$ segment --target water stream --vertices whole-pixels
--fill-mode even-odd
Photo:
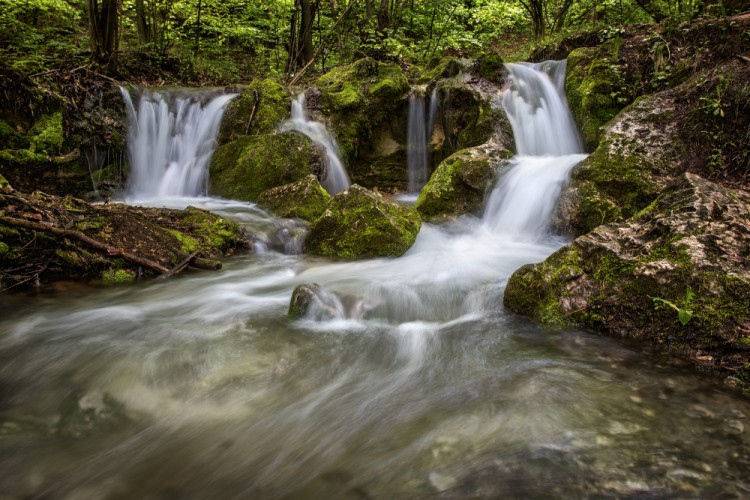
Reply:
[[[187,274],[175,279],[94,290],[71,285],[36,297],[0,296],[0,496],[63,498],[410,498],[741,497],[750,494],[750,403],[687,370],[662,365],[647,353],[579,331],[547,330],[502,309],[501,298],[508,276],[524,263],[540,261],[565,242],[547,233],[544,218],[571,165],[582,158],[575,144],[553,146],[553,137],[578,138],[574,130],[556,130],[547,142],[553,151],[524,150],[537,134],[518,135],[530,113],[566,122],[557,110],[562,96],[545,68],[510,67],[512,86],[505,96],[522,154],[495,188],[483,219],[466,218],[446,226],[424,225],[413,248],[402,258],[336,263],[271,251],[229,259],[221,272]],[[286,312],[293,287],[314,281],[347,303],[366,304],[367,314],[353,314],[347,306],[327,319],[288,320]],[[274,218],[247,203],[193,197],[183,202],[210,209],[255,229],[277,224]],[[519,91],[533,88],[547,95]]]
[[[408,178],[408,194],[414,195],[419,193],[428,180],[428,159],[427,148],[428,124],[425,117],[425,97],[418,92],[413,92],[409,97],[407,129],[407,156]]]
[[[322,181],[323,187],[332,195],[349,188],[351,182],[341,159],[338,145],[323,123],[310,119],[307,114],[306,107],[306,98],[303,91],[292,103],[291,118],[280,125],[281,130],[295,130],[307,136],[322,149],[325,156],[326,168],[326,173]]]

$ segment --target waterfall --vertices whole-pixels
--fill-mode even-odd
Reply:
[[[326,173],[322,183],[323,187],[332,195],[348,188],[351,184],[350,180],[340,156],[338,145],[335,140],[330,134],[323,123],[309,119],[306,112],[306,101],[305,94],[301,92],[292,103],[291,113],[292,117],[281,125],[280,129],[284,131],[292,130],[297,131],[307,136],[324,151],[326,164]]]
[[[128,143],[127,148],[131,171],[127,190],[129,197],[140,199],[152,199],[177,196],[197,196],[207,193],[208,166],[216,144],[216,139],[225,107],[237,94],[175,91],[157,92],[147,89],[137,89],[138,99],[135,105],[128,90],[121,88],[129,120]]]
[[[425,101],[424,96],[414,91],[409,98],[408,116],[407,153],[408,179],[408,194],[418,194],[427,181],[428,170],[427,149],[427,123],[425,119]]]
[[[503,177],[494,189],[488,201],[484,216],[485,222],[494,230],[522,239],[534,239],[542,237],[546,231],[549,217],[571,169],[585,157],[580,138],[564,97],[565,61],[547,61],[539,64],[518,63],[506,65],[508,73],[508,85],[503,94],[502,104],[513,129],[517,155],[512,161],[512,167]]]

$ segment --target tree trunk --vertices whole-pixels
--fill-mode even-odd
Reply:
[[[544,38],[545,32],[544,0],[520,0],[520,2],[529,15],[532,21],[533,34],[536,39]]]
[[[136,0],[135,7],[136,5],[136,24],[139,42],[143,44],[151,43],[152,39],[152,35],[148,18],[148,14],[143,0]]]
[[[314,51],[313,37],[314,14],[311,0],[301,0],[301,11],[300,34],[299,38],[300,46],[299,52],[301,55],[300,65],[304,66],[306,64],[312,59]]]
[[[116,64],[119,38],[119,0],[88,0],[87,4],[89,32],[89,41],[93,59],[97,62],[105,66],[110,67]]]

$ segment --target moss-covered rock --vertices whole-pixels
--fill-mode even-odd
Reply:
[[[310,174],[300,181],[270,189],[261,193],[258,199],[258,204],[281,217],[290,218],[298,218],[312,222],[321,216],[325,211],[331,197],[318,181],[315,175]]]
[[[630,101],[630,97],[623,91],[624,82],[619,65],[619,53],[622,42],[621,38],[614,38],[597,47],[587,47],[573,50],[568,57],[565,89],[571,111],[581,132],[585,144],[588,150],[596,149],[600,136],[600,128],[610,120]]]
[[[729,190],[691,174],[684,174],[639,215],[624,223],[603,225],[558,251],[542,263],[522,267],[509,279],[503,302],[507,307],[547,324],[591,327],[611,334],[647,339],[673,350],[690,355],[698,363],[721,369],[739,367],[750,361],[750,354],[744,346],[750,330],[750,271],[746,257],[750,252],[750,192]]]
[[[408,82],[400,67],[395,64],[379,62],[366,58],[347,66],[339,67],[322,76],[317,80],[316,85],[321,92],[321,100],[324,114],[329,117],[332,128],[344,158],[350,165],[368,150],[372,134],[395,113],[403,107],[403,100],[410,90]]]
[[[485,152],[478,148],[463,149],[442,161],[430,178],[428,182],[422,190],[416,203],[415,208],[425,220],[431,221],[454,217],[465,214],[480,214],[482,210],[485,194],[495,177],[494,161]]]
[[[249,135],[268,134],[274,132],[278,126],[290,113],[290,97],[286,89],[279,83],[271,79],[253,80],[239,96],[229,103],[224,114],[218,139],[219,144],[225,144],[242,136]]]
[[[562,202],[564,226],[575,234],[584,234],[600,224],[624,220],[634,215],[651,203],[670,180],[685,170],[686,150],[682,140],[683,132],[676,117],[676,93],[671,90],[651,96],[642,97],[624,110],[606,127],[599,148],[574,169],[569,188],[564,192]]]
[[[210,169],[210,190],[212,194],[245,201],[256,201],[261,193],[266,190],[301,180],[312,172],[319,171],[323,160],[320,152],[310,139],[297,132],[289,132],[242,137],[218,148],[212,158]]]
[[[405,253],[413,244],[421,226],[421,221],[416,211],[391,201],[379,194],[367,190],[355,184],[347,190],[337,194],[331,201],[324,214],[313,225],[305,244],[306,252],[316,255],[345,259],[399,256]]]
[[[460,74],[463,69],[463,64],[456,58],[451,56],[447,56],[442,58],[433,60],[421,73],[417,78],[417,83],[421,85],[429,84],[445,78],[452,78]]]
[[[0,172],[0,190],[12,190],[12,186],[10,184]]]
[[[0,119],[0,150],[7,149],[25,149],[29,147],[28,140],[23,133],[21,133],[5,121]]]

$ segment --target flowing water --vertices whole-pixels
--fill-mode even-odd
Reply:
[[[540,219],[579,149],[521,157],[496,187],[483,219],[467,218],[441,228],[425,224],[414,246],[402,258],[340,263],[271,251],[229,259],[220,273],[190,273],[174,279],[94,290],[73,286],[33,297],[0,296],[0,496],[41,498],[413,498],[742,497],[750,494],[750,403],[687,370],[660,365],[650,355],[580,331],[547,330],[503,310],[500,302],[507,277],[523,263],[539,261],[565,242],[547,234]],[[340,302],[330,315],[291,320],[285,316],[292,289],[299,283],[319,283]],[[183,202],[211,209],[256,230],[287,230],[281,223],[250,204],[193,197]],[[534,98],[533,113],[553,113],[555,102],[511,89],[514,102],[505,105],[519,123],[532,108],[514,100]],[[520,76],[510,69],[514,88],[553,86],[548,72],[536,70]],[[540,184],[517,199],[513,193],[529,183]]]
[[[211,92],[195,92],[176,90],[165,92],[158,92],[147,89],[134,89],[138,96],[135,104],[126,88],[121,89],[130,123],[128,135],[128,153],[131,169],[128,188],[128,198],[140,200],[153,199],[175,196],[196,196],[207,194],[208,167],[216,144],[216,139],[226,105],[237,94],[225,94],[221,91]]]
[[[408,178],[408,193],[412,195],[419,193],[427,181],[428,175],[427,137],[428,133],[427,128],[428,124],[425,118],[425,97],[417,92],[413,92],[409,98],[407,129],[407,156]]]
[[[348,188],[352,184],[341,159],[338,144],[328,131],[323,123],[312,120],[307,116],[306,107],[306,98],[303,91],[292,103],[291,119],[281,124],[281,130],[295,130],[307,136],[324,151],[326,166],[326,174],[322,181],[323,186],[332,196]]]

